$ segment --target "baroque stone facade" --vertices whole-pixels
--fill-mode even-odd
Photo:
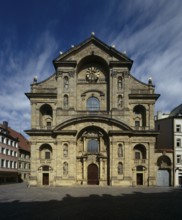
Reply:
[[[55,73],[42,82],[37,82],[36,78],[31,86],[31,92],[26,94],[31,103],[31,129],[26,131],[29,136],[32,144],[31,149],[31,168],[30,185],[50,185],[55,186],[81,184],[116,185],[125,186],[146,185],[156,185],[156,169],[154,153],[157,132],[154,127],[154,105],[159,95],[155,94],[154,87],[151,80],[146,84],[138,80],[131,75],[130,71],[133,61],[124,54],[107,45],[93,35],[77,46],[76,45],[53,61],[55,68]]]

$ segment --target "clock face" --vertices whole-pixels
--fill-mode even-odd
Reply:
[[[100,72],[99,74],[99,69],[96,67],[90,67],[87,69],[86,76],[86,80],[91,83],[96,83],[99,78]]]

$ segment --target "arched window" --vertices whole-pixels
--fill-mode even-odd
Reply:
[[[118,157],[123,157],[123,148],[122,144],[119,144],[118,147]]]
[[[68,164],[69,163],[65,162],[63,164],[63,175],[68,175]]]
[[[122,175],[123,173],[123,165],[120,161],[118,164],[118,175]]]
[[[90,111],[99,111],[100,109],[100,104],[99,100],[95,97],[90,97],[89,99],[88,97],[87,104],[87,109]]]
[[[99,149],[99,144],[97,140],[93,139],[89,140],[88,139],[87,151],[90,153],[98,153]]]
[[[122,77],[120,75],[118,78],[118,89],[122,89]]]
[[[64,109],[65,108],[67,108],[69,104],[68,95],[64,95],[63,100]]]
[[[67,89],[69,88],[69,80],[68,76],[65,76],[63,81],[64,83],[64,88]]]

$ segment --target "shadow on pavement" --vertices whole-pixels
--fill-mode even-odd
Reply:
[[[84,220],[91,219],[98,220],[103,219],[105,220],[110,219],[114,220],[115,219],[134,220],[138,219],[151,220],[165,219],[166,220],[170,219],[181,220],[182,218],[182,189],[174,189],[169,192],[157,193],[147,193],[135,192],[131,194],[123,194],[120,196],[113,196],[105,194],[101,196],[95,195],[91,195],[88,197],[73,197],[68,194],[60,201],[55,200],[51,200],[46,202],[19,202],[21,201],[6,202],[0,201],[0,220],[19,220],[23,219],[40,220],[44,219],[57,220],[77,219]]]

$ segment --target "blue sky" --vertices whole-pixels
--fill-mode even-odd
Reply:
[[[30,91],[30,85],[35,75],[38,76],[38,81],[44,80],[54,72],[52,61],[58,56],[60,51],[64,52],[69,49],[72,45],[76,45],[89,37],[91,32],[95,32],[95,36],[109,45],[115,45],[117,50],[122,52],[126,51],[127,56],[135,61],[131,70],[131,74],[143,82],[147,82],[149,77],[152,77],[156,90],[161,96],[156,104],[156,111],[168,112],[178,105],[182,103],[182,0],[176,0],[106,0],[31,0],[27,1],[23,0],[0,0],[0,79],[1,83],[0,94],[0,122],[7,120],[10,126],[20,132],[30,128],[30,104],[24,93]]]

